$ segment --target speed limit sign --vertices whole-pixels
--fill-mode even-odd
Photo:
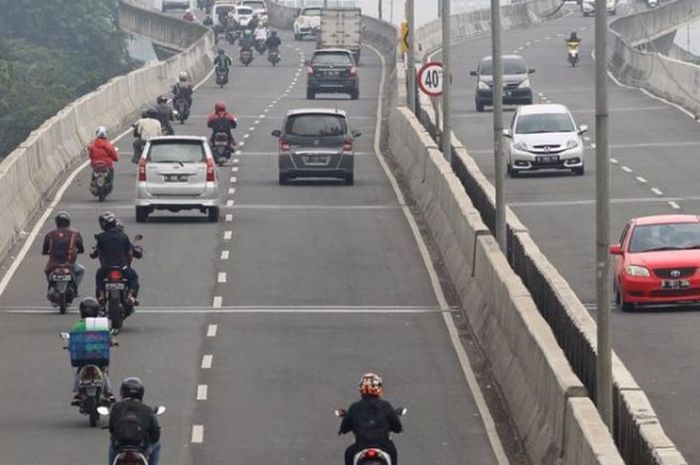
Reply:
[[[418,85],[422,92],[432,97],[440,96],[442,94],[443,84],[443,64],[440,62],[428,62],[421,67],[417,76]]]

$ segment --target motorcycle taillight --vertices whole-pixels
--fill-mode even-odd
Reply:
[[[108,279],[111,281],[120,281],[122,278],[122,272],[119,270],[111,270],[108,274]]]
[[[134,452],[126,452],[120,457],[121,461],[119,463],[123,465],[142,465],[143,463],[141,455]]]

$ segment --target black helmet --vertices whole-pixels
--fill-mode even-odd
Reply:
[[[122,399],[127,398],[142,400],[144,395],[144,388],[143,384],[139,378],[135,377],[129,377],[124,379],[121,385],[120,390],[120,394]]]
[[[146,111],[146,117],[151,118],[158,118],[159,113],[157,109],[153,107],[149,107]]]
[[[116,227],[117,223],[117,219],[115,215],[111,212],[107,211],[100,215],[98,219],[101,228],[105,231],[112,228]]]
[[[65,211],[60,211],[55,217],[55,222],[57,227],[60,228],[69,227],[71,222],[70,215]]]
[[[95,298],[87,297],[82,299],[79,306],[80,315],[81,319],[90,318],[96,318],[98,315],[100,310],[100,306],[98,302]]]
[[[571,31],[570,33],[569,40],[576,41],[574,40],[578,40],[577,33],[575,31]]]
[[[271,36],[273,36],[273,37],[277,35],[277,31],[273,30],[271,32]]]
[[[157,103],[160,104],[167,103],[168,99],[167,96],[163,95],[161,95],[157,97]]]
[[[223,55],[225,53],[224,49],[219,49],[218,52],[219,55]]]

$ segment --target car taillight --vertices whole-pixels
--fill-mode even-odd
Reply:
[[[308,75],[314,75],[314,69],[312,67],[308,67],[307,69]]]
[[[122,277],[122,275],[121,271],[117,270],[113,270],[108,273],[108,279],[111,281],[120,281]]]
[[[352,139],[346,139],[343,141],[342,150],[345,151],[352,151]]]
[[[213,160],[214,159],[208,158],[206,164],[206,181],[209,182],[214,182],[215,180],[215,164]]]
[[[353,66],[353,68],[352,66],[349,72],[351,76],[353,76],[357,75],[357,68]]]
[[[290,146],[289,142],[285,139],[279,139],[278,148],[280,152],[289,152],[290,150]]]
[[[146,160],[147,159],[143,158],[139,161],[138,172],[138,181],[145,182],[146,180]]]

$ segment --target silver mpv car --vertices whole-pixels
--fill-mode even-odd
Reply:
[[[208,214],[209,221],[218,222],[220,207],[219,182],[215,162],[206,138],[191,136],[166,136],[151,139],[145,146],[138,165],[135,205],[137,222],[144,222],[150,213],[156,210],[168,210],[174,212],[187,209],[196,209]]]

